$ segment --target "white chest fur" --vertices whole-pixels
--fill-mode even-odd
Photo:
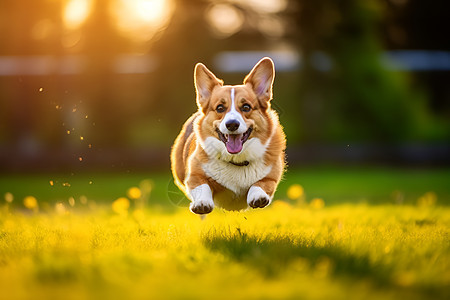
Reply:
[[[204,148],[210,159],[208,162],[203,164],[202,167],[206,175],[210,177],[220,184],[233,192],[236,196],[240,197],[244,196],[252,185],[266,176],[271,171],[272,167],[265,165],[263,157],[266,150],[266,146],[262,144],[258,138],[252,138],[245,143],[242,150],[239,154],[229,154],[222,142],[215,138],[209,137],[204,142]],[[250,163],[246,166],[237,166],[229,162],[234,162],[238,163],[246,161]]]

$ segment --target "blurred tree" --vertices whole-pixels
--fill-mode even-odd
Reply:
[[[174,120],[174,126],[181,123],[188,113],[195,109],[192,80],[192,70],[196,62],[201,61],[210,66],[214,53],[227,50],[272,50],[287,42],[301,52],[302,62],[299,74],[279,74],[284,82],[277,81],[277,104],[287,114],[283,116],[291,142],[304,141],[395,141],[421,139],[435,135],[442,136],[442,132],[433,132],[433,126],[424,94],[411,87],[410,79],[406,74],[394,73],[385,69],[380,58],[382,50],[378,25],[386,13],[382,8],[383,1],[330,0],[318,1],[290,0],[284,10],[269,13],[259,10],[245,2],[196,0],[192,1],[178,0],[171,23],[151,48],[151,53],[156,54],[160,63],[154,78],[158,83],[153,92],[153,99],[165,99],[164,104],[151,102],[152,111],[164,119]],[[214,6],[230,6],[239,13],[243,20],[239,29],[225,37],[219,37],[214,34],[212,26],[206,18]],[[263,26],[268,19],[278,23],[282,29],[276,32]],[[238,79],[243,74],[230,74],[225,79]],[[173,88],[174,82],[178,88]]]
[[[185,118],[196,109],[193,79],[193,72],[195,64],[200,61],[210,66],[215,53],[223,48],[222,41],[214,40],[208,30],[208,25],[204,17],[205,11],[208,7],[210,1],[204,0],[176,0],[173,15],[167,28],[158,36],[150,48],[150,53],[156,56],[158,63],[157,69],[152,74],[150,80],[154,83],[147,110],[152,112],[155,117],[164,119],[169,126],[173,126],[174,132]],[[168,118],[177,122],[167,122]]]
[[[414,86],[409,75],[385,70],[380,59],[383,41],[392,49],[407,48],[448,49],[448,42],[445,38],[445,4],[440,0],[433,6],[418,0],[332,0],[310,1],[303,0],[255,1],[220,0],[173,0],[174,11],[167,26],[160,27],[160,32],[145,43],[121,32],[110,6],[117,0],[92,0],[89,15],[75,28],[67,28],[63,12],[69,1],[37,0],[31,2],[17,1],[0,1],[0,55],[26,58],[50,58],[45,74],[2,76],[0,82],[0,143],[18,144],[29,138],[65,149],[75,143],[68,142],[66,131],[75,127],[70,124],[78,115],[72,113],[72,107],[89,114],[89,120],[78,121],[76,130],[85,129],[95,146],[118,147],[134,144],[150,146],[161,145],[168,148],[184,120],[195,110],[193,72],[195,63],[202,61],[229,84],[239,84],[245,74],[221,74],[214,64],[214,57],[220,51],[271,50],[288,49],[299,52],[301,59],[300,70],[277,73],[274,104],[279,108],[291,145],[302,142],[324,143],[350,141],[389,142],[448,138],[448,120],[435,127],[435,116],[429,113],[429,99],[427,93]],[[120,74],[116,67],[117,57],[123,54],[140,53],[147,47],[150,58],[154,56],[156,68],[149,74]],[[448,116],[448,89],[434,95],[434,114]],[[59,58],[73,58],[81,74],[63,74],[57,70]],[[445,86],[448,75],[436,77],[423,73],[421,79]]]
[[[258,28],[258,23],[263,15],[267,18],[267,13],[260,13],[244,2],[225,0],[221,1],[201,0],[174,0],[175,10],[168,26],[152,41],[149,52],[157,57],[158,65],[157,70],[151,74],[151,82],[155,83],[150,93],[147,111],[158,119],[166,120],[166,124],[171,127],[175,136],[183,121],[196,109],[193,76],[193,71],[196,63],[201,62],[205,64],[228,84],[238,84],[242,82],[244,74],[222,74],[214,68],[213,58],[220,52],[232,50],[236,51],[270,49],[273,41]],[[211,18],[215,16],[211,12],[219,5],[225,15],[218,16],[219,21],[226,22],[230,17],[230,9],[237,19],[228,26],[237,26],[233,32],[217,32],[211,22]],[[272,12],[271,16],[276,17]]]
[[[15,147],[17,151],[27,151],[26,146],[32,152],[38,148],[42,147],[44,143],[50,142],[59,134],[49,132],[49,128],[56,122],[57,118],[56,114],[49,114],[49,98],[55,95],[51,92],[55,86],[56,76],[50,76],[44,80],[37,81],[33,76],[2,77],[0,84],[0,117],[2,121],[0,127],[0,141],[6,141]],[[35,55],[60,55],[62,50],[59,36],[61,32],[60,12],[62,7],[61,3],[48,0],[37,0],[26,3],[26,9],[23,1],[0,1],[0,56],[11,57],[28,57],[32,60]],[[46,93],[38,92],[45,83]],[[5,66],[11,68],[10,64]]]
[[[435,0],[432,5],[424,1],[418,0],[399,1],[385,0],[383,9],[384,21],[380,24],[382,35],[381,35],[384,45],[389,49],[394,50],[401,49],[424,50],[450,51],[450,39],[446,38],[450,32],[450,19],[446,15],[450,8],[450,2],[445,0]],[[416,85],[420,85],[426,87],[430,105],[434,113],[444,119],[450,120],[450,87],[447,82],[450,82],[450,72],[442,70],[430,70],[428,71],[417,72],[414,76]]]
[[[376,30],[381,11],[377,1],[342,0],[338,1],[326,0],[319,2],[292,0],[285,16],[295,24],[288,37],[292,43],[296,44],[302,55],[302,69],[299,75],[300,88],[297,92],[300,100],[295,105],[302,117],[296,139],[316,141],[336,140],[371,141],[398,141],[424,138],[430,122],[423,95],[411,90],[403,74],[395,74],[384,69],[380,58],[381,48]]]
[[[127,124],[129,123],[127,112],[126,105],[133,105],[125,99],[117,98],[116,83],[118,79],[114,69],[114,59],[120,54],[124,53],[128,48],[130,41],[120,36],[113,23],[108,8],[110,4],[111,0],[95,0],[92,4],[91,13],[89,18],[82,28],[85,40],[83,52],[87,54],[88,63],[86,73],[81,87],[87,95],[88,110],[95,125],[90,127],[91,136],[98,146],[113,146],[126,144],[127,140],[128,128]]]

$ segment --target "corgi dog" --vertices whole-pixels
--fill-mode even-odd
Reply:
[[[248,208],[262,208],[270,204],[275,191],[285,169],[285,155],[286,139],[277,114],[271,107],[272,89],[275,73],[273,61],[267,57],[260,60],[245,78],[242,85],[226,85],[201,63],[195,65],[194,78],[198,110],[186,121],[174,143],[171,153],[171,167],[175,182],[190,200],[190,210],[196,214],[208,214],[217,206],[227,210],[240,210]]]

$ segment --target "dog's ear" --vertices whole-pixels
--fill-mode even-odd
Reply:
[[[245,85],[250,85],[257,97],[259,101],[263,107],[267,107],[269,102],[272,98],[272,87],[274,79],[275,74],[274,65],[273,61],[268,57],[264,57],[255,65],[249,74],[245,77],[244,82]]]
[[[213,89],[217,86],[223,86],[223,81],[219,79],[209,70],[208,70],[206,66],[201,63],[197,63],[195,67],[194,74],[194,79],[196,91],[196,100],[199,108],[206,109],[208,103],[212,93]]]

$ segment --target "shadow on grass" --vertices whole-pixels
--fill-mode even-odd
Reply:
[[[242,263],[249,264],[253,267],[261,271],[264,275],[269,277],[276,276],[288,269],[300,262],[299,268],[309,270],[318,273],[323,273],[331,275],[346,275],[359,278],[364,277],[374,278],[376,282],[386,284],[388,281],[389,270],[384,266],[372,264],[368,257],[362,255],[358,256],[348,253],[336,247],[330,246],[320,246],[315,244],[314,241],[298,238],[299,237],[292,238],[284,236],[270,236],[260,239],[246,234],[237,229],[237,233],[226,235],[212,235],[204,238],[204,242],[207,247],[215,251],[218,251]]]
[[[286,272],[303,272],[319,278],[327,276],[352,280],[367,280],[380,287],[387,288],[392,288],[403,291],[408,295],[420,295],[428,297],[442,298],[442,288],[434,286],[420,285],[405,287],[397,285],[393,276],[395,266],[373,262],[366,254],[355,254],[333,245],[319,245],[313,240],[299,236],[287,236],[271,235],[261,238],[249,235],[238,228],[234,233],[217,233],[213,232],[203,238],[205,246],[214,251],[219,252],[241,263],[251,266],[254,270],[258,270],[267,278],[279,276]]]

